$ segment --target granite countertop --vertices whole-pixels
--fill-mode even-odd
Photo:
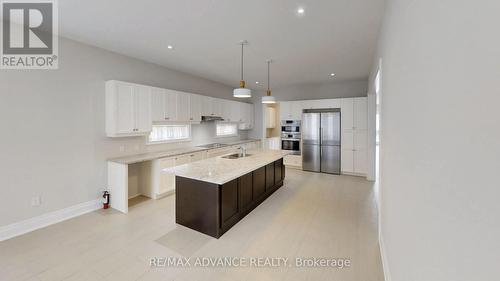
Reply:
[[[114,162],[122,164],[131,164],[146,161],[162,158],[175,156],[187,154],[195,152],[204,151],[210,150],[210,149],[192,146],[188,147],[185,147],[154,152],[145,153],[126,156],[108,159],[108,161]],[[256,139],[248,139],[246,140],[242,140],[231,142],[226,143],[220,142],[229,146],[241,144],[251,142],[260,141]]]
[[[257,150],[250,150],[247,152],[251,156],[235,159],[227,159],[220,156],[178,166],[162,170],[162,172],[172,173],[178,176],[207,182],[221,185],[246,174],[284,157],[290,153],[289,151],[255,149]]]

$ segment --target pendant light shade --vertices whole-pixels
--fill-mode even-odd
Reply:
[[[262,97],[262,103],[265,104],[274,104],[276,103],[276,99],[272,96],[270,88],[270,63],[273,61],[271,60],[267,60],[268,70],[268,88],[265,96]]]
[[[246,45],[249,43],[245,40],[244,40],[240,42],[241,48],[241,74],[240,87],[233,90],[233,97],[240,98],[248,98],[252,96],[251,90],[246,88],[245,87],[245,82],[243,76],[243,53],[244,45]]]
[[[245,81],[241,80],[243,81],[240,81],[240,88],[237,88],[233,90],[233,97],[242,98],[248,98],[252,96],[251,94],[251,90],[246,88],[245,87]]]

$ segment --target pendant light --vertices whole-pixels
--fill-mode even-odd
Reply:
[[[268,85],[267,92],[266,96],[263,96],[262,99],[262,103],[265,104],[274,104],[276,103],[276,99],[271,95],[270,84],[270,65],[272,61],[273,60],[267,60],[268,72]]]
[[[242,98],[249,98],[253,95],[252,94],[250,89],[245,88],[245,82],[243,76],[243,52],[244,46],[248,44],[248,41],[244,40],[240,42],[241,48],[241,74],[240,87],[233,90],[233,97]]]

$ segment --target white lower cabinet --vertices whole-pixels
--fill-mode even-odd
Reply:
[[[302,168],[302,156],[300,155],[286,155],[284,158],[284,165],[288,167],[300,169]]]

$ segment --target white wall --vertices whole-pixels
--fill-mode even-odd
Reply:
[[[30,71],[10,70],[0,70],[0,127],[2,131],[0,141],[1,156],[0,167],[0,226],[4,225],[98,198],[101,192],[106,186],[106,158],[169,148],[176,146],[189,144],[145,146],[145,138],[131,138],[111,139],[105,137],[104,104],[104,81],[111,79],[115,79],[226,98],[232,98],[232,88],[224,85],[175,71],[65,39],[60,39],[60,61],[58,70],[34,70]],[[210,125],[198,125],[192,130],[200,142],[212,140]],[[42,206],[31,207],[31,198],[36,195],[42,195]],[[124,147],[125,151],[120,153],[120,146]]]
[[[283,101],[300,100],[326,99],[329,98],[339,98],[356,97],[367,96],[368,83],[367,79],[351,80],[346,80],[338,81],[333,78],[330,82],[321,83],[301,84],[283,88],[275,89],[272,94],[279,100]]]
[[[395,281],[491,280],[500,277],[500,216],[500,186],[498,174],[500,170],[500,75],[500,37],[498,33],[500,22],[500,1],[494,0],[468,1],[464,0],[418,1],[388,0],[378,56],[382,58],[381,191],[381,210],[383,250],[391,279]]]

